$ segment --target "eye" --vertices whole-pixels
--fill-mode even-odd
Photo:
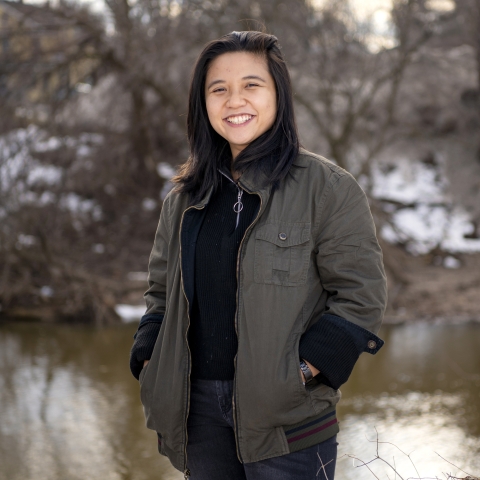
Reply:
[[[225,91],[225,88],[221,87],[215,89],[211,92],[216,93]]]
[[[255,83],[248,83],[247,86],[247,88],[254,87],[258,87],[259,85]]]

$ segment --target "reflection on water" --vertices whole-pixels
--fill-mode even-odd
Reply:
[[[128,371],[128,354],[135,326],[127,325],[99,330],[90,327],[52,326],[30,324],[0,325],[0,480],[56,480],[97,479],[166,480],[181,479],[182,475],[172,469],[167,460],[157,454],[155,434],[145,428],[137,383]],[[380,441],[391,442],[410,455],[422,477],[443,477],[442,472],[459,473],[455,468],[437,456],[436,452],[468,472],[479,475],[480,468],[480,327],[473,325],[449,327],[417,325],[385,328],[381,336],[388,342],[376,357],[362,356],[352,377],[342,390],[343,398],[339,412],[341,423],[338,479],[374,479],[366,467],[356,468],[345,454],[353,454],[364,461],[373,459],[376,451],[375,436],[378,431]],[[380,456],[399,468],[404,478],[417,476],[408,458],[390,444],[379,444]],[[368,466],[381,478],[386,478],[387,467],[378,461]]]
[[[456,474],[459,470],[441,459],[440,455],[450,462],[471,473],[480,471],[480,439],[469,435],[459,425],[464,410],[465,400],[462,395],[455,395],[438,392],[434,394],[413,392],[408,394],[395,396],[387,395],[377,399],[369,397],[362,398],[366,404],[362,405],[362,400],[352,399],[359,413],[346,415],[342,427],[339,467],[343,474],[339,478],[346,479],[374,478],[366,468],[352,468],[353,462],[346,454],[353,453],[359,459],[366,462],[375,458],[377,447],[376,440],[389,443],[379,443],[379,455],[397,468],[404,478],[419,478],[411,462],[416,466],[421,477],[443,477],[442,472]],[[393,478],[393,471],[379,461],[369,466],[379,475],[387,473]],[[367,403],[370,408],[376,409],[378,413],[362,413]],[[356,461],[354,465],[361,465],[361,461]]]
[[[128,354],[134,330],[133,326],[99,330],[86,327],[23,325],[4,325],[0,329],[0,480],[67,480],[168,479],[181,478],[156,451],[156,435],[144,428],[143,414],[138,395],[138,384],[128,372]]]
[[[379,444],[379,455],[392,464],[396,464],[403,477],[418,477],[409,459],[397,449],[411,455],[411,459],[422,477],[445,478],[442,472],[456,474],[460,471],[439,457],[437,453],[459,467],[478,476],[480,472],[480,325],[446,326],[422,325],[391,327],[381,332],[387,343],[376,357],[362,356],[351,379],[343,388],[343,399],[339,412],[342,419],[339,452],[339,470],[341,479],[374,479],[366,467],[353,468],[351,458],[341,456],[351,452],[365,462],[376,457],[376,431],[380,441],[389,442],[395,445]],[[394,477],[393,471],[377,460],[370,466],[381,478]]]

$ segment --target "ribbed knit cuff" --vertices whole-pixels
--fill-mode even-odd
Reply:
[[[130,353],[130,369],[134,377],[138,380],[144,361],[150,359],[154,348],[163,319],[163,315],[150,315],[142,317],[142,318],[137,331],[134,336],[135,340]]]
[[[347,381],[359,356],[363,351],[375,355],[385,342],[369,331],[355,324],[335,315],[325,314],[301,337],[299,351],[300,357],[312,364],[321,372],[317,378],[324,383],[336,389]]]

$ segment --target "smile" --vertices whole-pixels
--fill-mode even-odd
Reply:
[[[227,117],[226,120],[228,122],[236,125],[240,125],[245,123],[252,119],[255,116],[251,115],[245,115],[239,115]]]

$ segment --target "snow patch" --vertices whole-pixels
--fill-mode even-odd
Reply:
[[[456,269],[461,267],[461,262],[457,259],[456,258],[451,256],[446,256],[443,262],[444,267],[447,268],[452,269]]]
[[[387,242],[404,244],[409,252],[415,255],[425,254],[436,248],[453,253],[467,253],[480,252],[480,239],[468,238],[475,231],[469,214],[459,206],[453,206],[451,200],[445,192],[447,184],[440,166],[411,161],[406,158],[400,158],[395,163],[380,166],[376,164],[372,170],[372,196],[384,202],[382,209],[390,215],[390,221],[382,226],[380,233]]]
[[[63,196],[60,201],[60,205],[61,207],[74,213],[87,213],[93,210],[95,204],[93,200],[82,199],[78,194],[70,193]]]
[[[91,213],[92,217],[95,221],[101,220],[102,216],[102,210],[100,206],[96,204],[93,200],[89,199],[84,199],[78,195],[73,193],[70,193],[63,196],[60,200],[60,207],[64,209],[69,211],[74,214],[83,215]]]
[[[446,185],[444,181],[436,168],[419,162],[417,163],[412,162],[405,158],[400,158],[395,164],[390,166],[391,170],[384,172],[376,165],[372,170],[372,181],[373,185],[372,195],[376,198],[398,202],[406,205],[418,202],[431,203],[439,202],[444,202],[445,198],[443,191]]]
[[[43,165],[36,163],[30,170],[27,177],[27,182],[29,186],[31,186],[42,183],[48,185],[54,185],[59,183],[62,177],[62,169],[58,167],[51,165]]]
[[[79,145],[77,148],[77,155],[81,157],[85,157],[89,156],[92,152],[92,148],[90,146],[86,145]]]
[[[54,290],[49,286],[42,286],[40,289],[40,295],[45,298],[50,298],[54,296]]]
[[[36,245],[38,243],[38,239],[35,236],[31,235],[20,234],[17,239],[16,246],[17,248],[28,247]]]
[[[33,148],[36,152],[45,152],[58,150],[62,145],[62,141],[60,138],[56,137],[50,137],[43,141],[42,140],[36,141],[35,142]]]
[[[121,304],[115,305],[115,310],[124,323],[127,323],[139,321],[145,312],[145,306]]]
[[[157,172],[160,177],[164,179],[169,180],[176,174],[176,170],[168,163],[166,162],[162,162],[157,165]]]
[[[156,209],[158,205],[158,204],[154,199],[148,198],[144,198],[142,204],[142,209],[146,211],[152,211]]]
[[[105,246],[102,244],[95,244],[94,246],[93,244],[92,250],[94,253],[101,254],[105,253]]]
[[[148,279],[148,272],[129,272],[127,276],[128,280],[133,281],[139,281],[146,282]]]

